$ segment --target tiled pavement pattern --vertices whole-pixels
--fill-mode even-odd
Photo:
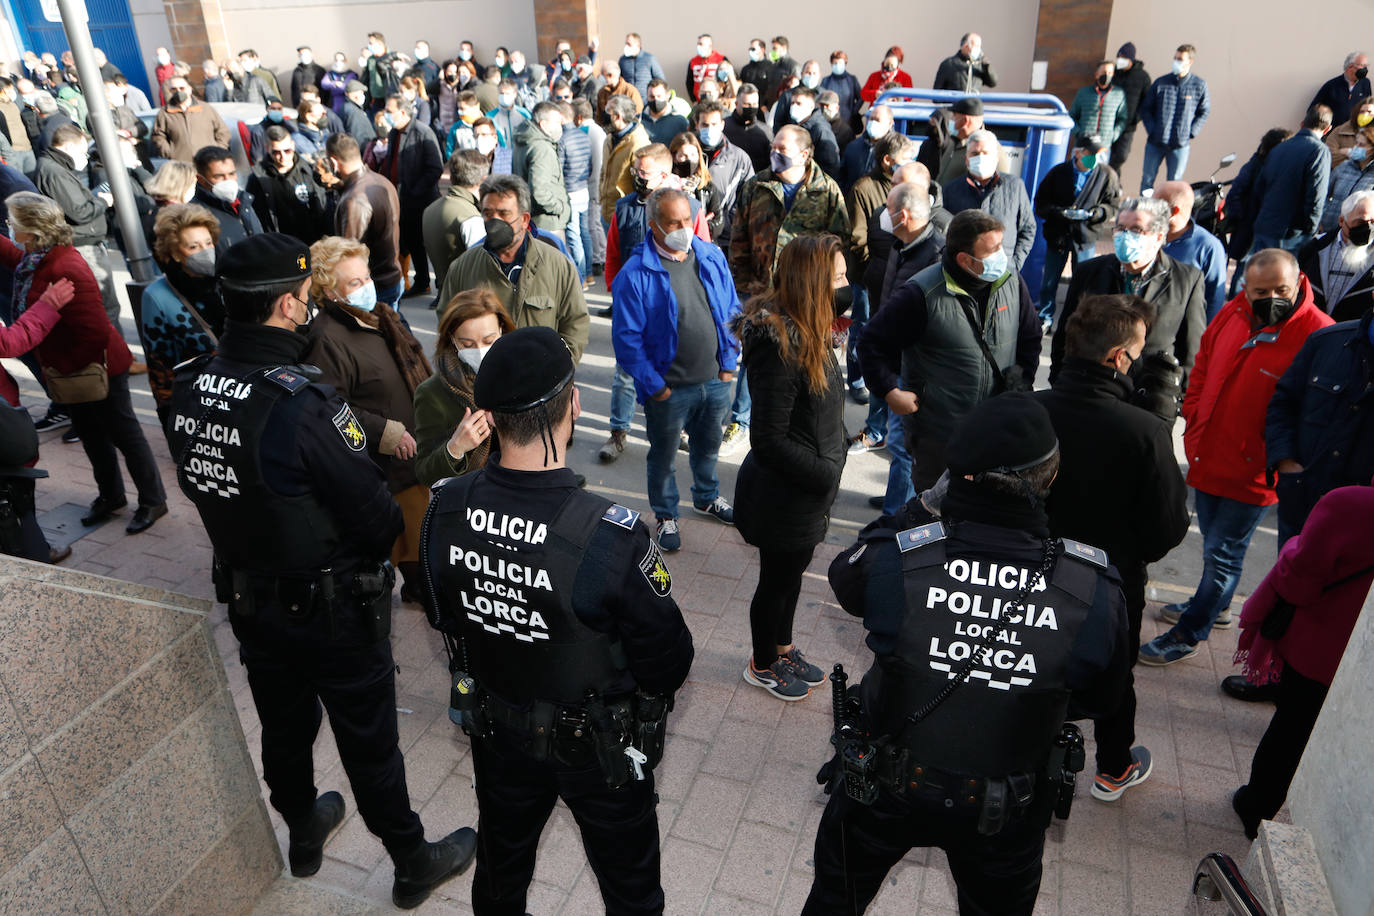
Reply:
[[[827,755],[830,727],[828,685],[803,702],[781,703],[740,679],[749,648],[748,604],[757,576],[756,554],[732,529],[688,514],[682,520],[684,550],[669,557],[674,593],[694,634],[697,661],[669,721],[670,740],[658,773],[664,881],[670,914],[797,914],[810,886],[813,842],[824,799],[813,776]],[[1236,630],[1220,630],[1195,657],[1164,669],[1137,668],[1138,739],[1154,753],[1154,776],[1112,805],[1088,797],[1089,772],[1081,775],[1072,818],[1049,829],[1038,914],[1178,914],[1192,911],[1188,891],[1193,867],[1206,852],[1225,851],[1242,861],[1248,845],[1229,806],[1229,792],[1241,783],[1273,707],[1232,702],[1217,690],[1235,648]],[[447,682],[442,645],[417,609],[397,603],[394,631],[400,730],[412,800],[432,839],[477,819],[467,740],[447,718]],[[77,541],[68,566],[209,597],[209,545],[192,508],[176,488],[164,440],[150,424],[147,432],[169,490],[171,514],[141,536],[124,535],[125,515]],[[327,846],[324,867],[312,882],[341,889],[388,911],[393,866],[358,817],[327,726],[317,742],[318,786],[343,792],[350,816]],[[797,617],[797,642],[823,668],[841,661],[854,675],[865,670],[872,655],[862,645],[862,626],[836,606],[824,577],[827,563],[853,535],[838,522],[807,573]],[[572,819],[560,804],[544,833],[527,909],[535,915],[601,913],[599,896]],[[954,888],[939,852],[915,851],[892,873],[869,913],[954,914]],[[41,465],[53,473],[38,489],[40,514],[62,503],[87,504],[95,494],[84,452],[45,434]],[[260,728],[222,606],[212,624],[255,760]],[[1196,579],[1197,534],[1152,570],[1165,600],[1182,598]],[[858,506],[886,471],[880,454],[852,460],[845,476],[844,517],[862,518]],[[641,438],[621,460],[603,491],[644,511]],[[596,479],[607,476],[592,456],[605,430],[604,415],[584,420],[573,462]],[[471,872],[445,886],[418,913],[468,913]],[[589,410],[605,410],[608,366],[583,382]],[[1245,585],[1251,587],[1273,556],[1272,536],[1253,547]],[[592,345],[607,353],[605,320],[595,319]],[[24,398],[37,411],[43,399],[31,382],[24,382]],[[738,454],[722,472],[724,493],[731,493]],[[1161,632],[1150,605],[1143,638]],[[855,492],[851,476],[861,472],[868,490]],[[272,812],[284,850],[286,830]]]

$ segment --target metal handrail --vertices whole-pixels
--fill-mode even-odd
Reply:
[[[1067,114],[1067,108],[1058,97],[1048,93],[992,93],[981,93],[978,97],[987,105],[1005,104],[1046,107],[1059,114]],[[889,100],[903,99],[941,103],[951,103],[967,97],[969,93],[953,90],[939,90],[909,87],[901,87],[881,91],[874,105],[884,104]]]
[[[1267,912],[1249,887],[1232,857],[1224,853],[1212,853],[1203,857],[1195,870],[1192,892],[1195,897],[1214,902],[1225,902],[1231,916],[1267,916]]]

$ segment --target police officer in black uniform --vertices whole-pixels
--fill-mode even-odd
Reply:
[[[662,753],[666,715],[674,692],[684,683],[693,657],[692,638],[672,597],[669,571],[639,514],[579,489],[562,451],[580,411],[572,356],[557,332],[533,326],[500,337],[485,356],[475,382],[475,402],[489,413],[501,447],[481,471],[438,484],[422,534],[421,555],[434,596],[432,621],[450,649],[453,689],[450,714],[471,735],[479,815],[477,865],[471,902],[477,915],[524,913],[540,835],[557,799],[561,797],[577,820],[608,914],[661,913],[664,907],[652,768]]]
[[[299,239],[264,233],[234,244],[221,258],[217,272],[228,321],[217,351],[178,366],[167,433],[181,488],[199,511],[214,549],[217,598],[226,601],[262,726],[262,760],[271,801],[291,830],[288,857],[292,873],[303,878],[319,870],[325,838],[344,818],[344,802],[338,791],[317,795],[311,749],[325,709],[361,815],[368,828],[381,839],[395,864],[394,903],[404,909],[420,905],[434,887],[465,869],[475,854],[476,831],[465,827],[434,843],[426,843],[421,819],[410,807],[397,731],[393,658],[389,636],[394,575],[384,560],[404,522],[379,470],[367,455],[365,435],[350,409],[330,387],[311,383],[318,370],[296,364],[308,344],[310,251]]]
[[[885,517],[864,530],[858,543],[832,563],[830,581],[844,610],[863,619],[877,661],[857,687],[836,694],[837,757],[824,771],[833,792],[817,831],[814,883],[803,914],[862,913],[888,871],[913,846],[939,846],[945,851],[958,889],[960,914],[1031,914],[1041,880],[1044,834],[1053,811],[1065,817],[1083,755],[1081,736],[1065,718],[1111,711],[1121,696],[1131,652],[1119,579],[1101,550],[1076,542],[1050,540],[1043,500],[1058,467],[1058,445],[1047,412],[1027,393],[990,398],[975,409],[949,442],[950,484],[937,521],[898,531],[899,522]]]

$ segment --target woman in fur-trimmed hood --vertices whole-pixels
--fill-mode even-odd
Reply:
[[[753,655],[745,669],[745,679],[783,699],[802,699],[823,677],[819,668],[806,662],[791,640],[791,629],[803,574],[818,543],[823,539],[847,454],[847,441],[843,421],[845,382],[832,345],[831,328],[834,318],[848,307],[850,295],[841,245],[833,235],[794,238],[780,254],[774,288],[750,301],[732,326],[743,346],[743,361],[753,401],[749,451],[738,474],[735,498],[735,520],[743,538],[760,550],[760,580],[751,604]]]

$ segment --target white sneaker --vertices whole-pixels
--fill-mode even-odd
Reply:
[[[747,444],[748,436],[748,429],[738,423],[731,423],[725,430],[718,453],[719,457],[728,457],[737,452],[741,445]]]

